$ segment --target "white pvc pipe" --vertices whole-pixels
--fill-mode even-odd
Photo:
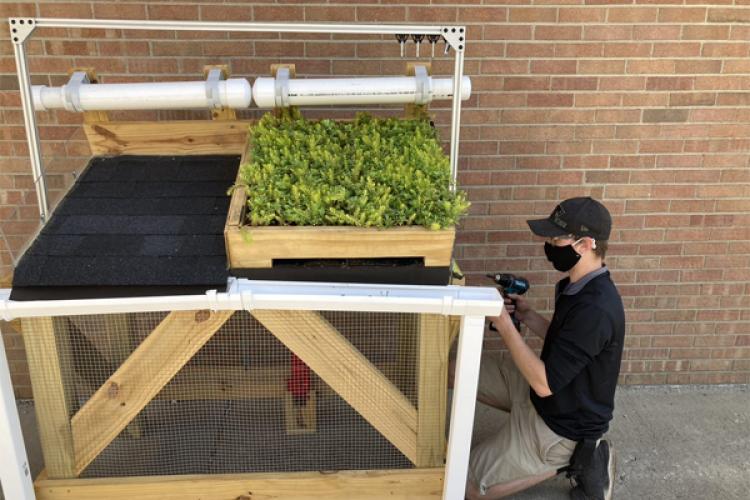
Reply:
[[[331,283],[260,281],[230,278],[226,292],[220,294],[215,290],[209,290],[203,295],[189,295],[62,300],[14,301],[9,299],[10,289],[0,289],[0,319],[7,321],[17,318],[28,317],[167,311],[208,309],[213,310],[250,310],[255,309],[300,310],[360,311],[371,312],[408,312],[450,315],[463,315],[498,316],[502,310],[503,302],[498,290],[488,287],[390,285],[374,285]]]
[[[288,79],[288,86],[288,105],[338,105],[361,104],[401,104],[418,102],[417,77],[374,77],[370,78],[295,79]],[[253,87],[253,99],[259,108],[270,108],[277,105],[277,91],[276,78],[260,77],[255,80]],[[427,77],[428,85],[426,98],[428,102],[435,100],[451,99],[453,95],[453,86],[451,78],[439,78]],[[471,96],[471,80],[466,76],[462,78],[461,99],[466,100]]]
[[[205,81],[189,82],[127,83],[111,84],[83,84],[70,88],[66,85],[58,87],[51,87],[36,85],[32,87],[32,98],[35,110],[40,111],[51,109],[65,109],[73,111],[171,109],[201,109],[217,107],[209,95],[208,87],[212,83]],[[236,108],[247,108],[251,102],[251,86],[245,78],[232,78],[215,82],[217,91],[216,101],[221,107]]]
[[[464,499],[470,454],[470,446],[473,428],[480,365],[484,333],[484,316],[464,316],[461,320],[456,363],[447,453],[443,499]]]
[[[2,339],[0,339],[0,481],[5,498],[20,500],[33,500],[35,496],[26,450],[10,376],[9,365]]]

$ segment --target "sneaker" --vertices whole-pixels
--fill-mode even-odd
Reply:
[[[612,496],[615,472],[615,460],[614,449],[607,440],[601,440],[594,453],[594,456],[591,463],[588,467],[575,477],[576,486],[570,491],[570,498],[573,500],[611,500]]]

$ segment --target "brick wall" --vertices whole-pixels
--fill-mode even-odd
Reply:
[[[546,215],[560,198],[588,194],[603,200],[615,216],[609,263],[628,311],[628,333],[622,380],[626,383],[746,383],[750,381],[750,172],[747,153],[750,146],[750,8],[745,0],[725,0],[696,4],[689,0],[464,0],[459,2],[367,0],[321,3],[270,0],[265,2],[37,2],[0,5],[1,18],[12,15],[149,19],[459,23],[469,26],[465,71],[473,79],[474,94],[462,114],[460,182],[474,204],[459,233],[457,255],[472,284],[484,283],[483,273],[500,270],[521,273],[532,281],[531,299],[540,309],[549,310],[553,284],[559,277],[544,260],[541,244],[530,236],[524,222],[528,217]],[[399,57],[398,44],[344,36],[160,33],[46,29],[28,45],[34,83],[62,84],[71,66],[92,66],[109,82],[198,77],[204,64],[228,63],[234,75],[251,77],[267,73],[270,62],[295,62],[300,75],[402,74],[407,60]],[[0,100],[3,124],[0,140],[0,275],[5,275],[37,226],[37,216],[7,25],[2,22],[0,49]],[[38,113],[52,197],[57,200],[88,155],[77,113]],[[29,394],[19,339],[10,332],[5,339],[11,353],[19,395]],[[181,118],[195,113],[113,113],[115,118]],[[449,75],[453,60],[438,57],[432,64],[435,74]],[[450,109],[444,104],[432,107],[444,131]],[[499,348],[499,340],[489,338],[487,349]]]

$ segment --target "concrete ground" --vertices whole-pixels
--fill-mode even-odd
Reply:
[[[616,449],[618,466],[614,497],[619,500],[670,499],[750,500],[750,385],[730,386],[626,386],[618,388],[615,415],[609,435]],[[19,402],[19,411],[32,473],[36,476],[43,466],[32,402]],[[565,478],[560,476],[512,497],[519,500],[568,499],[569,484]],[[503,424],[505,414],[478,403],[476,415],[474,443]]]

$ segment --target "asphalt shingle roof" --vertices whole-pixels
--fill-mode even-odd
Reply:
[[[224,289],[228,275],[224,245],[223,232],[229,201],[227,190],[234,182],[239,165],[239,156],[213,156],[123,156],[94,158],[20,261],[14,272],[12,300],[26,300],[201,293],[208,289]]]

